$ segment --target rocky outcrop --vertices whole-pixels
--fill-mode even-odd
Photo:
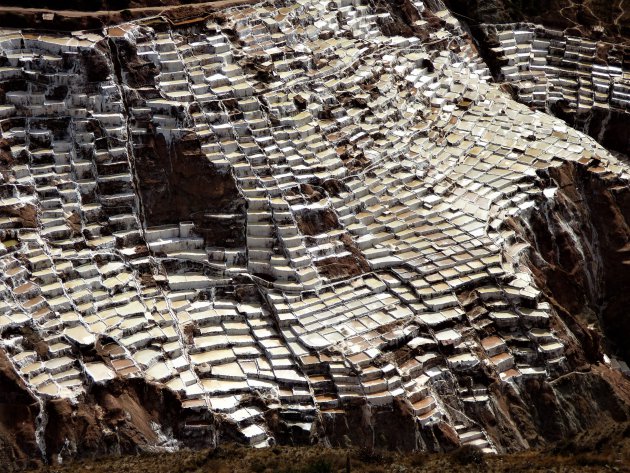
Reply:
[[[575,128],[593,137],[606,148],[617,155],[621,159],[627,162],[629,161],[628,151],[630,148],[630,136],[627,131],[630,129],[630,114],[627,110],[623,110],[614,108],[604,109],[595,108],[583,113],[576,113],[575,109],[569,106],[567,102],[560,101],[550,106],[550,112],[554,115],[563,120]]]
[[[136,454],[142,452],[173,451],[182,447],[204,448],[216,446],[217,438],[229,439],[234,437],[233,427],[222,425],[218,419],[184,410],[180,401],[172,391],[140,379],[116,380],[101,384],[94,384],[76,400],[60,399],[50,399],[41,403],[15,373],[3,349],[0,353],[0,379],[3,389],[0,399],[0,456],[7,471],[36,466],[42,462],[54,464],[71,459],[82,459],[113,455]]]
[[[626,184],[604,170],[596,160],[579,164],[566,164],[540,174],[541,185],[554,194],[554,199],[540,204],[539,209],[524,222],[514,224],[515,231],[530,245],[528,263],[539,285],[548,296],[578,339],[574,351],[584,357],[575,363],[600,361],[603,353],[613,353],[630,361],[627,343],[624,335],[629,328],[625,308],[629,302],[626,288],[630,280],[630,267],[627,256],[630,240],[630,227],[627,222],[630,215],[630,191]]]
[[[0,349],[0,385],[2,389],[0,393],[0,462],[10,471],[16,469],[37,465],[39,453],[38,440],[36,436],[36,428],[40,408],[35,397],[30,393],[27,387],[14,371],[4,351]]]
[[[147,451],[163,449],[174,449],[179,445],[177,438],[181,438],[180,432],[183,427],[181,404],[172,393],[139,380],[117,381],[96,385],[75,403],[61,398],[50,400],[45,405],[46,424],[44,432],[47,458],[47,462],[54,463],[70,458],[92,458],[96,456],[131,454]]]

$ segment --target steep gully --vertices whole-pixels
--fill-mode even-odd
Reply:
[[[574,333],[584,354],[584,362],[595,362],[601,357],[601,348],[607,353],[615,353],[630,362],[630,349],[625,338],[630,326],[627,310],[630,295],[627,290],[630,283],[630,190],[608,174],[603,174],[595,160],[584,164],[565,164],[546,173],[541,173],[541,183],[557,188],[555,199],[541,203],[538,211],[531,214],[527,220],[505,222],[531,244],[527,262],[542,289]]]

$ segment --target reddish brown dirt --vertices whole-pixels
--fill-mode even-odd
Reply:
[[[345,233],[340,238],[344,244],[345,248],[352,255],[340,258],[327,258],[319,261],[316,265],[319,273],[323,276],[331,280],[336,280],[356,276],[368,272],[370,267],[361,250],[356,245],[349,234]]]
[[[340,228],[336,213],[330,209],[306,209],[296,213],[296,219],[298,228],[303,235],[313,236],[328,232],[329,231]]]
[[[605,110],[597,108],[593,108],[586,112],[579,113],[576,109],[569,107],[565,101],[559,101],[550,107],[552,114],[565,121],[571,126],[597,139],[599,143],[608,149],[622,154],[622,159],[630,159],[628,155],[630,148],[630,133],[627,132],[630,127],[630,113],[623,110],[611,108]]]
[[[347,256],[339,258],[333,257],[320,260],[315,264],[320,275],[332,280],[338,280],[356,276],[361,274],[364,272],[359,261],[353,256]]]
[[[410,451],[415,444],[416,440],[411,433],[415,432],[414,419],[396,403],[382,408],[370,408],[360,402],[345,405],[344,410],[329,414],[323,413],[320,434],[325,436],[332,446],[344,447],[350,445],[369,449],[376,448],[389,450]],[[426,445],[431,445],[433,451],[439,451],[439,443],[435,436],[437,428],[418,431]],[[450,444],[446,443],[441,445],[448,449]],[[444,441],[446,436],[439,440]]]
[[[125,79],[130,87],[135,88],[150,87],[155,88],[155,78],[159,71],[154,63],[149,61],[143,60],[139,58],[135,44],[128,41],[123,38],[113,42],[118,54],[118,59],[125,69],[126,75]]]
[[[55,455],[59,453],[64,457],[80,458],[86,456],[120,453],[135,453],[150,445],[156,445],[158,438],[150,423],[173,428],[178,434],[181,405],[173,393],[140,380],[116,380],[104,386],[95,386],[82,402],[75,404],[63,399],[50,400],[47,404],[48,422],[45,435],[49,461],[55,462]]]
[[[135,167],[147,226],[174,224],[184,221],[193,221],[197,224],[199,232],[204,234],[208,246],[238,247],[244,245],[244,200],[240,197],[234,180],[230,173],[217,170],[201,152],[200,142],[191,134],[168,144],[163,135],[150,135],[144,146],[135,150]],[[212,214],[237,216],[224,225],[211,225]]]
[[[569,355],[576,366],[586,362],[595,362],[601,359],[598,334],[585,327],[590,323],[599,328],[610,344],[605,348],[630,360],[630,349],[624,335],[630,332],[630,320],[627,316],[627,308],[630,303],[630,265],[626,264],[630,251],[630,190],[612,175],[599,176],[595,162],[589,165],[567,164],[551,170],[543,178],[547,183],[561,188],[553,205],[541,204],[541,211],[532,214],[527,230],[516,224],[517,229],[532,246],[529,256],[529,264],[538,284],[550,299],[571,331],[576,335],[579,343],[569,347]],[[576,247],[575,239],[580,242],[581,248]]]
[[[22,381],[15,372],[4,351],[0,348],[0,465],[12,472],[13,467],[17,468],[32,467],[36,465],[39,450],[35,438],[35,424],[39,409],[38,404],[28,391]]]
[[[28,204],[23,204],[23,205],[8,207],[2,210],[5,216],[15,217],[17,222],[21,228],[37,228],[37,209],[34,205]]]
[[[4,350],[0,349],[0,452],[0,471],[10,471],[14,468],[34,467],[43,463],[55,464],[62,460],[91,458],[109,455],[132,454],[150,450],[161,443],[154,427],[158,427],[163,433],[179,440],[185,445],[201,448],[213,445],[213,437],[197,438],[184,433],[186,422],[202,420],[211,427],[215,424],[213,418],[207,412],[203,419],[193,412],[184,410],[176,394],[164,387],[149,383],[142,379],[115,379],[104,384],[93,385],[75,400],[61,399],[46,400],[44,405],[46,422],[43,437],[47,457],[43,459],[36,441],[35,432],[40,407],[14,370]],[[20,331],[28,348],[39,350],[37,337],[27,329]],[[85,361],[103,357],[93,353],[85,353]],[[107,350],[99,345],[99,351],[107,357]],[[109,350],[116,350],[110,343]]]

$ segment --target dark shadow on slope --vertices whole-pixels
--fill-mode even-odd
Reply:
[[[559,167],[539,172],[541,186],[558,188],[555,198],[540,201],[538,210],[530,215],[526,222],[507,222],[531,245],[528,262],[539,286],[547,295],[569,328],[578,338],[579,346],[569,348],[569,353],[584,353],[585,359],[575,359],[573,363],[600,361],[602,356],[597,333],[604,334],[605,352],[617,354],[630,362],[630,346],[627,342],[627,335],[630,331],[630,318],[627,311],[630,303],[630,189],[625,182],[603,168],[594,160],[587,165],[566,163]]]

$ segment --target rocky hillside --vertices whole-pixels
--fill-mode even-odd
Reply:
[[[627,45],[630,38],[630,10],[625,0],[582,0],[578,1],[568,0],[553,0],[549,1],[537,0],[528,1],[516,0],[491,0],[487,1],[475,0],[445,0],[444,3],[457,15],[470,21],[472,25],[481,23],[494,24],[525,22],[540,24],[551,29],[563,31],[572,36],[579,36],[591,39],[601,39],[620,45]]]
[[[471,1],[445,1],[461,21],[465,22],[474,36],[496,79],[509,87],[515,99],[558,116],[576,128],[592,136],[606,147],[621,155],[627,161],[630,142],[627,131],[630,125],[630,77],[627,72],[630,67],[630,4],[624,1],[603,1],[593,0],[578,2],[568,0],[521,2],[502,0],[485,2]]]
[[[630,279],[630,175],[627,163],[563,121],[512,99],[525,67],[492,61],[512,83],[498,86],[466,30],[440,1],[363,3],[359,0],[303,1],[231,8],[179,22],[160,16],[72,34],[10,29],[0,31],[0,415],[0,461],[14,468],[106,455],[212,448],[234,441],[258,447],[305,444],[385,450],[447,452],[463,448],[495,455],[546,447],[604,424],[616,428],[630,418],[625,285]],[[589,102],[581,90],[565,99],[568,106],[625,111],[626,63],[608,62],[588,70],[593,84],[608,81],[608,93]],[[522,25],[493,27],[499,39],[539,50],[541,38]],[[542,76],[546,83],[539,109],[556,100],[556,83],[566,84],[563,75]],[[573,51],[566,40],[563,58]]]

